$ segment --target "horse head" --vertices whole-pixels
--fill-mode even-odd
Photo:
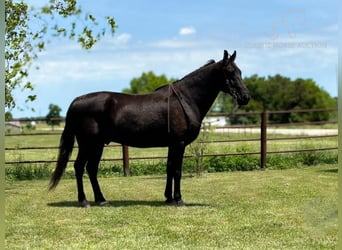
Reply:
[[[241,75],[241,71],[234,62],[234,61],[236,57],[236,50],[229,58],[228,53],[225,49],[224,52],[224,56],[222,62],[222,68],[224,75],[225,81],[222,87],[222,91],[226,93],[228,93],[237,101],[238,105],[246,105],[249,101],[250,98],[248,89],[247,88],[242,79]]]

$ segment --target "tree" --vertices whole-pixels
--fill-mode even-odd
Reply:
[[[7,111],[6,113],[5,111],[5,121],[9,121],[13,119],[13,116],[11,112]]]
[[[49,112],[46,116],[46,120],[47,124],[51,126],[53,131],[55,125],[59,126],[60,122],[61,115],[60,117],[61,108],[59,106],[52,104],[50,104],[49,107]]]
[[[25,80],[29,73],[29,69],[33,62],[37,57],[39,52],[44,51],[46,42],[52,37],[62,36],[72,40],[76,39],[83,49],[91,49],[105,34],[107,30],[103,27],[99,27],[96,17],[88,13],[81,17],[82,11],[76,0],[49,0],[45,6],[41,8],[29,7],[27,3],[10,0],[5,0],[5,17],[6,21],[5,40],[5,59],[6,63],[5,76],[5,106],[8,110],[14,108],[16,104],[12,94],[13,90],[19,88],[33,91],[34,85],[30,82]],[[117,27],[113,18],[107,16],[106,19],[112,35]],[[27,95],[27,101],[34,101],[37,97],[33,94]]]
[[[150,71],[146,73],[142,73],[141,77],[133,78],[130,82],[130,88],[127,88],[123,90],[123,92],[128,93],[137,94],[141,94],[153,92],[154,90],[163,85],[176,81],[176,79],[172,78],[168,79],[164,74],[160,75],[155,75],[153,71]]]
[[[329,95],[326,91],[321,88],[311,79],[306,79],[298,78],[294,80],[278,74],[274,76],[262,77],[255,75],[245,78],[244,81],[249,90],[251,98],[249,104],[241,108],[243,111],[263,111],[288,110],[311,109],[322,109],[336,107],[336,100]],[[317,113],[295,113],[273,114],[269,116],[270,121],[278,123],[313,121],[327,121],[330,117],[328,113],[321,112]]]

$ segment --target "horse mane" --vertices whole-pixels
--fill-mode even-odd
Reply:
[[[186,75],[182,78],[173,82],[174,83],[184,80],[184,79],[192,76],[200,71],[207,66],[212,64],[215,63],[215,60],[211,59],[207,61],[208,62],[204,64],[204,65],[190,73]],[[171,84],[172,83],[168,83],[166,84],[165,84],[155,89],[154,91],[156,91],[160,89],[164,88]]]
[[[162,85],[158,87],[154,90],[154,92],[167,86],[169,86],[169,83]]]
[[[196,74],[204,68],[207,67],[207,66],[212,64],[215,63],[215,60],[211,59],[209,60],[208,61],[208,62],[199,68],[190,73],[186,75],[182,78],[179,80],[177,81],[181,81],[185,79],[186,78],[193,76],[195,74]]]

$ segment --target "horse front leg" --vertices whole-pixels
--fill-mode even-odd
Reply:
[[[176,156],[175,167],[174,165],[175,170],[174,177],[174,199],[176,203],[177,206],[183,206],[185,205],[182,199],[181,191],[181,187],[182,167],[183,159],[185,148],[182,144],[178,149],[175,158]]]
[[[173,183],[174,173],[174,169],[172,168],[172,164],[170,154],[170,149],[169,152],[167,163],[167,177],[165,190],[164,194],[166,199],[165,203],[169,204],[173,204],[174,202],[172,194]]]
[[[165,192],[166,199],[167,197],[166,203],[170,203],[175,204],[179,206],[183,206],[184,204],[181,193],[181,185],[182,169],[182,165],[185,148],[184,144],[182,143],[178,143],[180,144],[174,145],[169,147],[168,157],[167,170],[167,180]],[[172,196],[172,185],[174,181],[174,186],[173,199]]]

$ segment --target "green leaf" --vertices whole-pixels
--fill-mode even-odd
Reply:
[[[92,48],[105,34],[105,27],[98,27],[97,18],[91,12],[81,19],[80,15],[82,10],[78,3],[82,3],[81,1],[73,0],[50,0],[48,4],[41,8],[28,8],[27,4],[23,2],[16,2],[13,0],[5,0],[5,17],[6,21],[5,34],[5,60],[6,64],[5,81],[5,94],[6,92],[5,104],[7,108],[12,108],[17,105],[12,95],[12,90],[19,88],[32,90],[34,86],[23,83],[28,75],[32,62],[38,58],[38,53],[46,49],[45,45],[51,37],[62,36],[71,39],[78,38],[77,41],[81,47],[88,50]],[[107,16],[108,24],[113,35],[116,27],[114,19]],[[34,100],[35,96],[29,95],[27,100]],[[61,20],[63,18],[63,27],[60,26]]]

